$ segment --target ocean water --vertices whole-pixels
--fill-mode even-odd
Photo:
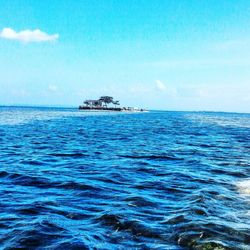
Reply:
[[[74,109],[30,108],[0,107],[0,249],[168,249],[172,250],[183,249],[250,249],[250,114],[191,112],[108,113],[88,113]]]

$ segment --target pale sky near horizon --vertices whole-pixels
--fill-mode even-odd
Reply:
[[[142,0],[87,0],[83,1],[57,0],[50,1],[22,0],[0,0],[0,105],[53,105],[78,106],[85,99],[93,99],[103,95],[112,95],[124,105],[167,110],[200,110],[223,111],[250,112],[250,0],[244,0],[156,0],[152,1]]]

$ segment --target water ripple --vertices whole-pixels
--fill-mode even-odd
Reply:
[[[87,113],[72,109],[20,108],[1,107],[0,112],[0,240],[0,249],[168,249],[172,250],[185,249],[240,249],[244,250],[249,249],[250,241],[250,198],[249,194],[250,162],[250,114],[186,112],[155,112],[131,114],[111,113]]]

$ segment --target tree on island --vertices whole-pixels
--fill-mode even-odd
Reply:
[[[85,100],[84,103],[86,107],[91,107],[89,108],[96,107],[106,107],[106,109],[109,103],[110,105],[111,103],[116,106],[115,107],[116,109],[117,105],[120,105],[119,101],[114,101],[113,97],[109,96],[102,96],[97,100]]]
[[[107,107],[108,104],[113,103],[113,97],[109,96],[103,96],[99,98],[99,101],[103,102],[105,107]]]
[[[84,100],[84,104],[87,106],[90,106],[91,103],[87,100],[85,102]]]
[[[115,109],[117,105],[120,105],[119,101],[114,101],[112,102],[115,106]]]

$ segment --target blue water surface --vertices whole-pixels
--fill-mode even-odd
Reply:
[[[122,113],[85,112],[73,109],[0,107],[0,249],[195,249],[250,249],[250,114],[195,112],[170,112]]]

